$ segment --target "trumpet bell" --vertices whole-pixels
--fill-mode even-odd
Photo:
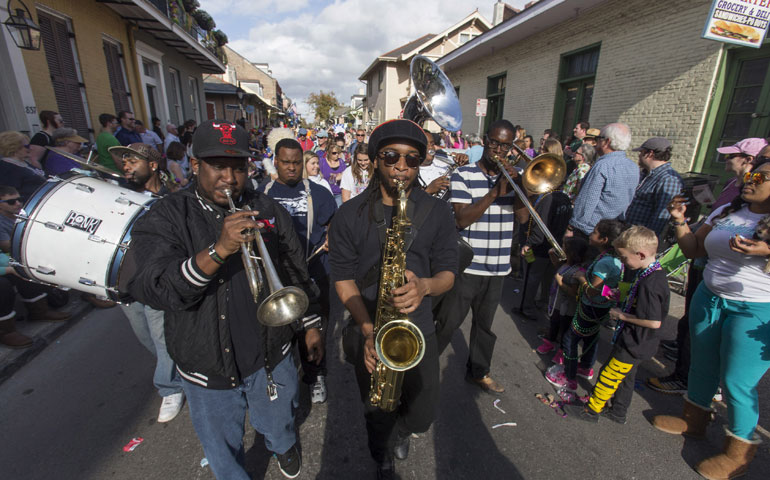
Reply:
[[[291,286],[280,288],[269,296],[258,306],[257,317],[261,323],[267,326],[272,327],[287,325],[301,318],[307,310],[310,301],[304,291],[297,287]]]
[[[534,157],[522,174],[522,186],[530,193],[542,194],[556,189],[564,180],[566,176],[566,164],[562,157],[558,155],[547,153]]]
[[[375,347],[378,358],[388,368],[395,371],[405,371],[418,364],[423,357],[425,348],[425,341],[421,330],[407,319],[397,319],[389,322],[379,329],[375,341]]]

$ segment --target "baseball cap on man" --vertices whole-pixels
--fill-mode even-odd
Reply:
[[[307,129],[303,128],[300,128],[299,131],[299,135],[304,136],[305,134],[306,136],[308,132]]]
[[[396,119],[382,123],[371,133],[368,145],[368,155],[370,159],[374,159],[381,146],[385,146],[389,140],[403,139],[413,142],[417,147],[421,157],[425,157],[427,149],[427,142],[426,135],[423,129],[413,121],[402,119]]]
[[[641,146],[632,150],[637,152],[645,150],[648,150],[660,153],[660,152],[664,152],[668,149],[672,148],[670,141],[665,138],[661,137],[652,137],[644,142]]]
[[[234,123],[224,120],[210,120],[202,123],[195,131],[192,140],[193,153],[196,158],[200,159],[204,159],[208,157],[229,157],[233,158],[246,157],[250,157],[249,144],[249,136],[245,129]]]
[[[717,152],[724,154],[734,154],[738,153],[751,156],[756,156],[767,145],[767,141],[762,138],[748,138],[742,140],[731,146],[725,147],[717,148]]]
[[[324,130],[319,130],[316,136],[319,138],[326,138],[328,137],[328,133]]]
[[[165,169],[165,162],[156,147],[143,143],[133,143],[127,146],[115,146],[108,148],[110,154],[116,162],[121,162],[123,157],[127,155],[133,156],[149,162],[156,162],[161,169]]]

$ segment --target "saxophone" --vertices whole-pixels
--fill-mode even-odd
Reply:
[[[404,285],[406,264],[405,235],[411,228],[411,222],[407,215],[406,183],[397,181],[399,195],[396,213],[391,226],[387,231],[383,253],[374,327],[375,344],[378,360],[371,376],[369,400],[372,405],[388,412],[395,410],[399,401],[404,372],[418,364],[424,355],[425,343],[423,335],[419,328],[409,320],[408,316],[399,312],[389,301],[393,289]]]

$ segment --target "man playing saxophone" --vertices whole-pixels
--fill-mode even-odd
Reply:
[[[346,330],[344,342],[347,356],[354,365],[365,414],[370,452],[378,467],[377,478],[394,478],[394,458],[405,459],[408,453],[410,434],[427,431],[433,421],[439,390],[439,370],[438,353],[429,297],[442,294],[452,287],[456,273],[458,253],[453,219],[448,205],[416,188],[418,169],[425,157],[427,148],[425,133],[417,124],[408,120],[392,120],[377,127],[370,136],[369,155],[375,165],[375,174],[367,189],[360,195],[342,205],[333,220],[329,235],[331,276],[338,294],[355,321]],[[422,360],[414,367],[404,372],[400,395],[393,411],[387,411],[370,402],[370,389],[378,358],[375,342],[375,320],[378,316],[377,304],[408,315],[409,319],[421,332],[424,340]],[[402,248],[405,258],[400,287],[393,289],[388,298],[377,300],[381,271],[398,271],[381,260],[383,248],[394,245],[389,236],[400,222],[391,221],[394,214],[403,212],[399,206],[399,183],[403,184],[407,202],[406,216],[410,226],[404,231]]]

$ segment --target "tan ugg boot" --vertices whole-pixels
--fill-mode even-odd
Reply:
[[[50,309],[45,297],[33,302],[25,302],[24,304],[28,312],[28,320],[33,321],[65,321],[70,319],[71,315],[68,313],[55,311]]]
[[[695,438],[705,438],[706,428],[711,419],[712,410],[701,407],[692,402],[685,396],[685,401],[683,409],[683,413],[681,417],[665,415],[659,415],[655,417],[652,422],[654,427],[664,432],[674,434],[681,434]]]
[[[15,324],[15,312],[11,318],[0,321],[0,343],[14,349],[19,349],[26,348],[32,345],[33,341],[28,337],[16,331]]]
[[[727,480],[736,478],[745,474],[756,453],[759,444],[759,440],[751,441],[741,438],[735,436],[728,431],[725,442],[724,452],[701,462],[697,465],[696,470],[700,475],[710,480]]]

